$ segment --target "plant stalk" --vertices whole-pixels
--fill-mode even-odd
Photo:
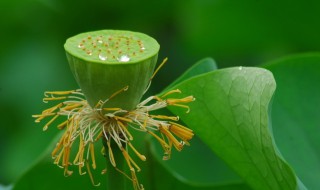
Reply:
[[[106,151],[106,155],[105,155],[107,167],[107,174],[106,172],[107,180],[107,190],[127,190],[127,186],[126,184],[127,180],[125,176],[121,173],[115,169],[117,168],[118,169],[124,172],[125,172],[125,160],[121,151],[118,146],[115,142],[111,141],[110,146],[112,150],[113,156],[116,164],[116,168],[114,167],[111,163],[109,155],[109,151],[110,151],[107,144],[107,141],[104,137],[103,142],[103,144]],[[125,146],[125,144],[122,145]]]

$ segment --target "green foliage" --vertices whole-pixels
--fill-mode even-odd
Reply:
[[[305,1],[281,1],[275,0],[213,1],[205,0],[171,1],[167,0],[150,2],[146,0],[130,1],[103,1],[99,0],[81,1],[18,0],[0,1],[1,40],[0,53],[0,120],[0,184],[16,183],[21,185],[26,182],[42,184],[48,183],[62,188],[67,181],[89,189],[90,183],[87,176],[73,176],[64,178],[60,169],[54,166],[50,157],[40,162],[39,154],[50,154],[44,150],[57,133],[56,129],[51,128],[44,134],[40,126],[35,124],[30,116],[44,109],[41,99],[45,90],[66,90],[79,88],[71,75],[62,46],[69,37],[82,32],[105,29],[123,29],[146,33],[161,42],[160,60],[169,56],[168,64],[157,74],[150,89],[153,95],[168,86],[173,87],[189,77],[183,78],[172,85],[168,85],[185,70],[201,57],[212,56],[219,63],[219,67],[258,65],[287,55],[305,52],[320,51],[320,27],[319,23],[320,1],[315,0]],[[319,189],[317,181],[319,177],[319,119],[319,54],[308,54],[279,60],[262,66],[273,73],[277,86],[269,111],[272,122],[268,122],[278,149],[299,178],[309,189]],[[227,166],[222,158],[206,155],[214,153],[201,140],[195,139],[182,152],[173,154],[172,159],[166,163],[155,157],[163,154],[151,147],[147,162],[138,164],[144,169],[137,175],[148,190],[150,180],[160,184],[150,177],[147,165],[152,161],[152,167],[162,169],[166,172],[178,171],[177,164],[190,167],[200,163],[206,158],[213,161],[209,172],[202,168],[200,173],[192,169],[190,176],[195,175],[200,178],[220,174],[224,185],[229,184],[227,179],[230,173],[233,184],[243,184],[244,180]],[[192,153],[200,149],[204,151],[196,161],[187,159],[195,157]],[[39,164],[46,163],[47,170],[39,173]],[[200,67],[201,72],[193,75],[203,74],[213,69]],[[181,171],[174,181],[178,183],[186,170]],[[219,186],[218,177],[206,180],[216,182]],[[139,148],[146,148],[145,143],[141,143]],[[104,188],[103,178],[99,180]],[[144,141],[144,137],[134,139]],[[104,159],[97,155],[97,159]],[[186,179],[195,181],[191,177]],[[190,115],[196,110],[192,109]],[[168,178],[173,181],[170,174]],[[191,189],[195,187],[188,185]]]
[[[195,131],[195,133],[251,186],[255,189],[292,189],[297,185],[293,173],[286,163],[278,156],[275,150],[268,126],[268,106],[275,89],[275,82],[271,73],[265,70],[256,68],[245,68],[239,67],[219,70],[190,79],[174,87],[180,89],[185,93],[192,94],[197,98],[197,102],[190,108],[194,111],[187,115],[180,111],[182,110],[172,109],[173,113],[180,115],[182,120],[191,128]]]
[[[264,67],[272,71],[277,82],[277,88],[272,106],[272,112],[271,116],[275,140],[280,150],[284,157],[292,166],[303,183],[310,189],[319,189],[320,169],[320,140],[319,142],[320,130],[319,124],[320,122],[320,90],[319,86],[320,76],[320,54],[316,53],[297,55],[285,58],[266,64]]]
[[[142,175],[141,182],[148,181],[148,189],[293,189],[305,189],[304,185],[311,189],[318,189],[320,145],[318,139],[320,132],[317,126],[319,122],[320,92],[316,85],[320,78],[320,54],[305,54],[282,59],[263,66],[271,71],[261,68],[239,67],[217,70],[214,61],[208,58],[198,62],[171,85],[171,89],[179,88],[185,94],[191,94],[196,97],[196,101],[192,103],[190,113],[185,113],[185,109],[169,108],[172,113],[180,115],[181,120],[196,133],[196,138],[191,141],[191,146],[186,148],[181,152],[173,152],[172,159],[168,161],[161,161],[161,146],[149,139],[147,144],[148,154],[147,166],[142,167],[149,175]],[[64,189],[78,187],[87,187],[90,182],[85,176],[64,178],[57,168],[48,163],[48,159],[42,159],[16,183],[15,189],[23,189],[27,187],[41,187],[54,181],[56,186],[46,185],[47,189],[55,188]],[[102,180],[101,189],[105,185],[101,176],[96,180]],[[96,157],[102,163],[104,159]],[[141,143],[139,147],[145,147]]]

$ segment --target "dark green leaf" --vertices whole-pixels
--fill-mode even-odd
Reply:
[[[236,174],[201,141],[199,138],[195,137],[192,141],[192,145],[179,152],[174,151],[171,157],[171,159],[166,161],[162,160],[163,151],[162,148],[157,141],[150,141],[150,158],[148,161],[152,167],[150,170],[150,176],[152,180],[152,190],[160,190],[164,189],[171,190],[175,189],[194,190],[246,190],[250,189],[238,175]]]
[[[297,185],[296,178],[292,170],[278,154],[268,127],[268,107],[276,86],[275,82],[271,73],[264,69],[239,67],[239,68],[224,69],[197,76],[181,83],[174,87],[181,89],[184,95],[195,95],[196,101],[191,104],[191,112],[187,115],[184,110],[172,106],[170,110],[181,118],[201,139],[206,144],[247,182],[253,189],[295,189]]]
[[[320,131],[320,84],[320,54],[303,54],[281,59],[268,64],[265,67],[273,72],[277,83],[277,90],[273,101],[272,116],[273,129],[276,142],[284,157],[293,167],[299,177],[306,186],[311,189],[320,189],[320,143],[319,139]]]
[[[212,58],[205,58],[200,60],[191,67],[186,71],[177,79],[169,85],[166,89],[169,89],[174,86],[181,82],[194,76],[206,73],[217,69],[217,66],[215,62]]]

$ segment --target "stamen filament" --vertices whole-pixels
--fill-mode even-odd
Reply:
[[[110,162],[114,168],[115,166],[116,168],[116,163],[114,157],[111,146],[110,145],[110,140],[108,140],[107,143],[108,148],[109,152],[109,156]]]
[[[150,115],[151,118],[163,119],[177,121],[179,120],[179,117],[170,116],[160,115]]]
[[[43,131],[46,131],[47,130],[49,125],[53,122],[55,121],[53,120],[56,120],[59,115],[55,115],[43,128]]]
[[[86,164],[87,170],[89,174],[90,179],[93,185],[96,186],[100,186],[100,183],[96,184],[95,184],[93,176],[91,172],[90,167],[88,161],[86,161]]]
[[[47,97],[48,97],[48,94],[53,95],[66,95],[71,94],[77,90],[71,90],[69,91],[47,91],[43,94]]]
[[[43,98],[43,102],[46,103],[49,101],[60,100],[62,100],[68,98],[64,96],[62,97],[49,97]]]
[[[124,110],[120,107],[108,108],[103,107],[106,102],[128,89],[127,86],[112,94],[106,101],[99,101],[93,109],[84,98],[84,96],[79,90],[75,91],[60,91],[46,92],[43,101],[60,100],[67,99],[62,103],[58,104],[45,110],[40,114],[31,116],[38,122],[45,118],[50,117],[50,119],[43,128],[45,131],[60,116],[64,116],[68,118],[57,125],[57,128],[65,131],[53,150],[51,154],[55,164],[64,169],[64,175],[68,176],[74,173],[67,168],[72,165],[77,165],[78,169],[80,175],[89,174],[91,182],[96,186],[100,184],[95,184],[91,169],[96,169],[97,165],[95,158],[94,143],[103,137],[106,142],[101,151],[104,156],[108,157],[112,166],[126,177],[132,181],[135,190],[140,190],[144,188],[139,183],[135,171],[140,171],[140,167],[129,154],[133,152],[144,162],[147,158],[139,152],[132,144],[133,136],[130,129],[146,132],[155,138],[160,144],[164,151],[163,159],[170,159],[172,145],[179,151],[183,149],[184,144],[189,145],[189,141],[194,135],[192,130],[184,126],[174,122],[179,120],[178,116],[155,115],[149,114],[153,111],[170,106],[175,106],[185,108],[189,111],[190,107],[184,104],[194,100],[193,96],[188,96],[184,98],[178,99],[173,98],[165,99],[164,98],[175,93],[182,93],[179,89],[169,91],[160,97],[156,96],[152,96],[139,103],[134,110]],[[113,144],[118,146],[131,172],[131,177],[116,167],[116,162],[112,148]],[[78,148],[74,158],[70,161],[72,144],[77,144]],[[167,59],[165,59],[153,74],[152,79],[160,67],[162,67]],[[80,143],[74,143],[78,137]],[[103,174],[107,170],[102,170]],[[107,113],[101,112],[106,110]],[[86,169],[82,168],[86,165]]]
[[[171,94],[176,93],[180,93],[182,92],[178,89],[174,89],[176,90],[171,90],[160,97],[162,97],[163,98]]]
[[[163,66],[166,62],[167,62],[168,58],[165,58],[162,62],[157,68],[154,72],[150,79],[150,81],[153,79],[158,72]]]
[[[181,151],[183,147],[183,146],[165,127],[161,126],[160,125],[160,129],[159,127],[161,133],[162,133],[168,138],[170,142],[172,142],[175,147],[178,151]]]
[[[134,152],[142,161],[146,161],[146,157],[138,152],[130,142],[128,142],[128,144]]]
[[[117,121],[118,125],[124,130],[129,137],[130,140],[133,140],[133,136],[131,134],[127,129],[127,127],[123,125],[123,123],[119,121]]]
[[[95,169],[96,169],[95,155],[94,152],[94,146],[93,142],[90,142],[89,146],[92,162],[92,168]]]

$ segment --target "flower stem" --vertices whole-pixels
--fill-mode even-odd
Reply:
[[[117,144],[112,141],[110,142],[110,146],[112,150],[110,150],[107,144],[107,142],[104,138],[103,143],[106,151],[106,155],[107,173],[107,190],[126,190],[127,188],[126,182],[127,180],[125,176],[123,174],[116,170],[117,167],[117,169],[118,169],[123,172],[125,171],[125,160],[122,153]],[[112,151],[115,162],[116,162],[116,168],[113,166],[110,160],[109,153],[109,151]]]

